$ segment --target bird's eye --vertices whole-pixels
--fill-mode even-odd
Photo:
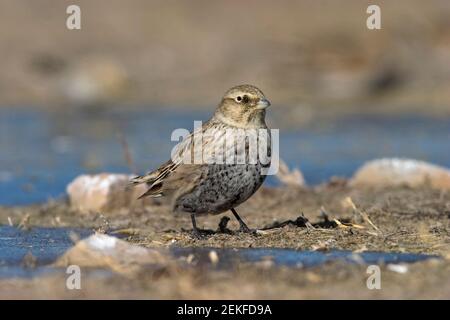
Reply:
[[[237,96],[236,99],[237,102],[241,102],[242,101],[242,97],[241,96]]]

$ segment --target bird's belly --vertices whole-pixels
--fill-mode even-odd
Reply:
[[[207,177],[190,193],[183,195],[177,202],[176,207],[182,211],[200,214],[218,214],[228,210],[240,204],[248,199],[262,184],[266,176],[261,173],[262,169],[261,165],[257,164],[250,165],[240,164],[231,165],[219,164],[209,165]]]

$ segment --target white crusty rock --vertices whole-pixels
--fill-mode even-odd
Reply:
[[[304,187],[306,184],[302,172],[298,169],[297,168],[290,170],[287,164],[281,159],[279,159],[279,169],[276,176],[278,179],[283,185],[290,186]]]
[[[137,200],[138,197],[145,192],[145,186],[131,187],[128,182],[132,177],[131,175],[123,174],[102,173],[94,175],[81,175],[74,179],[67,187],[67,192],[71,207],[81,211],[88,212],[94,211],[99,212],[111,211],[125,207],[138,205],[142,205],[143,200]]]
[[[119,273],[127,274],[137,272],[145,268],[149,268],[153,267],[157,268],[167,266],[171,260],[169,254],[165,254],[162,250],[151,249],[132,244],[114,237],[103,234],[95,234],[85,239],[80,241],[60,257],[53,265],[57,267],[66,267],[72,265],[76,265],[82,268],[106,268]]]
[[[425,162],[411,159],[386,158],[388,159],[379,159],[370,161],[363,165],[354,175],[350,181],[350,186],[370,186],[377,187],[400,186],[405,185],[411,187],[417,187],[427,185],[437,189],[450,189],[450,170],[446,168]]]

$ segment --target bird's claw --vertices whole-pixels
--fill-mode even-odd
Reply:
[[[253,229],[247,228],[249,227],[245,225],[241,225],[239,231],[240,233],[244,233],[254,235],[256,236],[258,233],[257,234],[257,229]]]
[[[206,238],[206,235],[202,233],[199,229],[193,229],[193,230],[191,234],[193,237],[194,238],[198,240],[201,240]]]

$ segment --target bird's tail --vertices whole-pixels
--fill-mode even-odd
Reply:
[[[142,176],[137,176],[131,179],[129,185],[132,186],[140,185],[146,183],[149,188],[145,193],[138,197],[138,199],[140,199],[148,196],[153,197],[158,197],[162,196],[161,187],[162,187],[162,183],[155,183],[155,178],[154,173],[150,173]]]
[[[140,185],[138,184],[148,183],[150,179],[149,180],[148,175],[145,175],[141,176],[137,176],[131,179],[130,178],[129,184],[132,185]]]

